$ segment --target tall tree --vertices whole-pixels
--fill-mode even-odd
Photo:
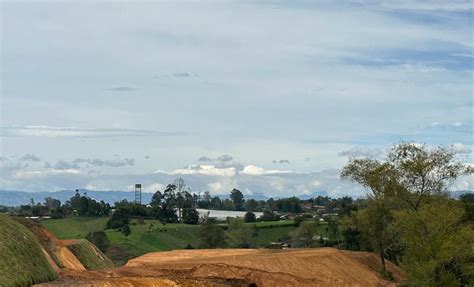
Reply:
[[[373,240],[373,246],[380,254],[382,265],[385,271],[385,259],[387,255],[396,256],[400,247],[404,247],[402,260],[412,260],[407,251],[411,249],[411,243],[400,236],[408,225],[400,224],[394,224],[394,212],[410,210],[415,213],[426,204],[430,205],[434,197],[446,193],[450,183],[462,175],[472,174],[473,169],[457,160],[454,153],[448,149],[440,147],[436,148],[430,148],[425,145],[420,145],[412,143],[402,143],[394,146],[388,154],[387,160],[381,162],[371,159],[351,159],[341,172],[341,177],[350,179],[360,184],[368,190],[368,208],[354,212],[354,218],[358,229],[368,241]],[[418,222],[418,227],[423,229],[422,222]]]
[[[382,163],[373,159],[350,159],[348,163],[343,169],[341,173],[341,177],[351,180],[365,187],[367,191],[368,203],[368,208],[354,213],[355,220],[358,224],[359,229],[362,233],[365,239],[372,243],[372,246],[378,251],[381,262],[382,270],[386,271],[385,259],[387,258],[388,252],[398,246],[396,240],[397,236],[389,226],[392,218],[391,209],[393,204],[392,200],[396,194],[400,193],[402,189],[397,180],[397,174],[390,164],[386,163]]]
[[[388,155],[388,162],[397,172],[397,180],[403,186],[405,193],[403,198],[413,210],[417,210],[424,199],[430,195],[446,192],[448,186],[461,175],[473,174],[473,168],[464,164],[456,159],[456,155],[452,150],[442,147],[434,148],[430,148],[425,145],[420,145],[413,143],[402,143],[394,146]]]
[[[177,178],[173,183],[173,184],[176,188],[175,189],[175,202],[178,214],[178,220],[181,221],[182,219],[182,212],[183,208],[191,208],[194,206],[194,202],[192,194],[190,189],[182,178]]]
[[[205,191],[200,199],[199,198],[198,204],[199,208],[209,209],[211,206],[211,199],[212,199],[210,194],[209,191]]]
[[[51,209],[56,209],[60,208],[61,204],[61,201],[58,200],[51,197],[46,197],[44,200],[44,204],[48,209],[53,210]]]
[[[198,224],[199,220],[199,215],[198,211],[194,208],[184,208],[182,214],[182,222],[188,224]]]
[[[176,194],[175,192],[177,188],[175,184],[169,184],[162,193],[158,190],[153,196],[150,205],[153,207],[156,218],[164,222],[178,222],[178,217],[176,214]]]
[[[231,191],[230,196],[230,198],[234,206],[234,209],[239,211],[243,210],[244,198],[244,196],[241,191],[235,188]]]

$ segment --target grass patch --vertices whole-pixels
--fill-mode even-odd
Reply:
[[[30,286],[33,284],[50,281],[54,280],[57,276],[49,264],[34,234],[21,224],[16,222],[4,215],[0,215],[0,286]]]
[[[115,267],[111,260],[105,256],[100,250],[91,243],[85,239],[77,240],[77,243],[72,243],[67,246],[70,251],[76,256],[86,269],[91,270],[97,270]]]
[[[108,219],[107,217],[96,218],[80,217],[70,217],[70,218],[46,220],[41,223],[44,227],[56,235],[60,239],[74,239],[85,238],[89,232],[95,231],[99,231],[103,230]]]
[[[257,228],[258,232],[258,235],[254,238],[256,246],[261,248],[269,246],[270,242],[277,242],[282,240],[286,238],[290,232],[294,231],[298,227],[291,226],[287,226],[269,227],[267,226],[263,228]]]
[[[120,246],[120,247],[129,251],[137,256],[150,252],[175,250],[176,249],[183,249],[189,244],[195,246],[199,245],[199,225],[175,224],[168,224],[164,225],[157,221],[153,221],[154,226],[152,230],[147,227],[151,221],[147,220],[145,225],[131,226],[132,233],[127,237],[118,231],[114,230],[107,230],[106,233],[112,245]]]

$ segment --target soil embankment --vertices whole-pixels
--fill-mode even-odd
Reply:
[[[37,223],[34,222],[27,219],[19,218],[15,219],[22,224],[30,230],[36,237],[38,241],[42,247],[48,254],[52,260],[56,263],[56,267],[53,264],[53,268],[59,268],[68,270],[83,271],[87,269],[83,265],[61,240],[60,240],[53,234],[47,230]]]
[[[395,286],[399,283],[383,280],[379,274],[380,267],[377,256],[371,253],[343,251],[331,248],[312,249],[273,250],[255,249],[182,250],[150,253],[131,260],[123,267],[99,271],[69,272],[63,275],[59,280],[43,286],[83,286],[87,285],[102,286],[120,285],[133,286]],[[392,272],[397,282],[402,280],[403,274],[398,267],[388,262],[388,270]]]
[[[74,255],[84,266],[88,270],[99,270],[109,268],[113,268],[114,266],[111,260],[104,255],[94,244],[85,239],[81,239],[77,240],[62,240],[63,245],[64,243],[68,248]]]

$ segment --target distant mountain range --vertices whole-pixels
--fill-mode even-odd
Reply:
[[[76,192],[72,190],[65,190],[53,192],[38,192],[12,191],[0,190],[0,205],[9,206],[16,206],[30,204],[32,198],[35,203],[42,203],[46,197],[51,197],[59,200],[63,203],[70,199]],[[134,201],[134,191],[95,191],[83,189],[78,190],[82,196],[85,192],[86,195],[98,201],[104,200],[103,201],[111,204],[125,199],[129,201]],[[318,192],[314,194],[297,196],[301,199],[306,200],[315,197],[319,195],[326,196],[326,192]],[[456,198],[465,193],[474,193],[472,190],[459,190],[451,192],[451,196]],[[245,195],[245,199],[265,200],[269,199],[269,197],[258,195]],[[153,195],[152,193],[142,193],[142,203],[149,203]],[[218,195],[222,198],[228,198],[228,195]]]

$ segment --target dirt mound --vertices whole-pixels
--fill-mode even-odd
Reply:
[[[30,220],[21,218],[17,218],[16,220],[28,228],[36,237],[40,244],[54,262],[56,265],[56,267],[52,265],[54,269],[58,268],[70,270],[82,271],[87,270],[67,247],[66,245],[53,234],[44,228],[40,225]]]
[[[371,253],[343,251],[331,248],[322,248],[318,249],[297,249],[287,250],[241,249],[184,250],[150,253],[129,261],[126,266],[118,268],[99,271],[69,272],[58,281],[47,286],[81,286],[85,284],[97,286],[113,286],[117,285],[138,286],[307,286],[397,286],[398,283],[384,280],[379,275],[380,266],[377,256]],[[404,277],[399,268],[387,261],[388,270],[392,272],[397,282],[401,282]]]
[[[218,277],[223,278],[238,278],[255,283],[259,286],[329,286],[389,286],[395,283],[383,280],[379,275],[380,266],[377,256],[371,253],[342,251],[331,248],[322,248],[320,249],[267,250],[260,249],[256,250],[229,249],[213,250],[184,250],[155,253],[150,253],[129,261],[126,266],[149,271],[158,269],[165,273],[186,275],[196,278]],[[402,272],[394,265],[388,262],[388,268],[398,281],[403,277]]]

